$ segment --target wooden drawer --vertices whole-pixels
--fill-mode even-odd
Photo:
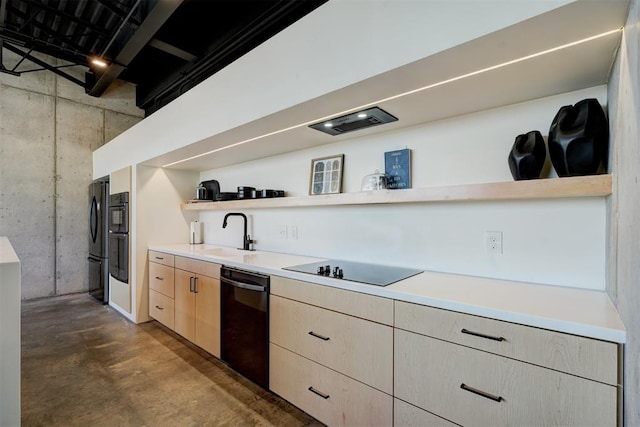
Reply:
[[[459,424],[466,425],[516,426],[523,425],[556,426],[615,426],[617,419],[617,388],[612,386],[451,343],[401,330],[395,330],[395,357],[394,390],[396,397]],[[499,401],[474,393],[465,387],[489,394]]]
[[[220,264],[208,262],[186,257],[176,256],[175,259],[175,267],[179,269],[214,278],[219,279],[220,277]]]
[[[270,293],[343,313],[388,325],[393,325],[393,300],[376,296],[316,284],[277,276],[271,276],[270,287]]]
[[[172,330],[174,329],[174,300],[154,290],[149,290],[149,315]]]
[[[149,261],[162,264],[173,267],[174,265],[174,255],[169,254],[150,250],[148,251]]]
[[[270,299],[270,340],[274,343],[355,379],[363,382],[392,395],[393,389],[393,328],[369,321],[272,295]]]
[[[394,399],[394,427],[455,427],[457,425],[419,408],[398,399]]]
[[[470,315],[399,301],[395,301],[395,327],[494,353],[614,385],[618,385],[618,346],[614,343],[592,339]]]
[[[154,262],[149,262],[149,285],[150,289],[157,291],[173,299],[174,297],[174,268],[163,264],[158,264]]]
[[[366,385],[347,377],[273,344],[270,344],[270,389],[301,409],[329,426],[392,426],[392,397]],[[316,394],[312,390],[323,395]]]

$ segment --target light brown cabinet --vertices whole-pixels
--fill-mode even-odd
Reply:
[[[279,346],[270,344],[270,388],[275,392],[290,402],[329,426],[392,426],[392,418],[393,404],[391,396]]]
[[[174,328],[174,269],[173,267],[174,259],[173,255],[165,254],[159,252],[149,251],[149,316],[173,330]]]
[[[270,389],[329,426],[367,425],[393,425],[393,327],[393,300],[280,277],[272,276],[270,302]]]
[[[149,261],[158,264],[163,264],[174,268],[174,259],[175,259],[174,255],[156,251],[150,250],[148,252]]]
[[[394,427],[455,427],[457,425],[408,403],[396,398],[394,401],[394,418],[393,423]]]
[[[271,275],[270,292],[270,390],[330,426],[366,425],[386,426],[525,425],[563,426],[586,426],[621,425],[621,345],[614,343],[477,316]],[[149,251],[150,314],[156,319],[215,356],[220,357],[220,265],[190,258]]]
[[[558,333],[520,325],[396,301],[394,345],[394,394],[395,398],[458,424],[503,426],[512,425],[575,426],[614,426],[618,424],[618,406],[619,390],[617,379],[618,361],[616,344]],[[404,405],[396,415],[401,418],[407,409]]]
[[[174,299],[154,290],[150,290],[149,299],[149,311],[151,317],[173,330],[174,328]]]
[[[216,357],[220,357],[220,286],[219,275],[220,265],[182,257],[175,257],[175,331]],[[181,267],[190,269],[184,271]]]
[[[395,301],[395,327],[470,347],[553,369],[613,385],[618,385],[618,345],[614,343],[598,340],[476,316],[400,301]]]
[[[270,341],[282,347],[387,393],[392,395],[393,379],[393,350],[391,344],[393,340],[393,328],[391,327],[280,297],[272,295],[270,300],[271,324]]]

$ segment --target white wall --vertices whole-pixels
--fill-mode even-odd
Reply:
[[[250,233],[257,242],[256,249],[406,266],[415,266],[431,270],[592,289],[605,289],[606,206],[603,198],[590,199],[420,204],[399,205],[246,210],[250,218]],[[516,135],[536,129],[547,135],[550,123],[559,108],[589,97],[596,97],[606,106],[606,86],[587,89],[392,132],[383,133],[215,170],[203,172],[199,179],[218,179],[222,191],[234,191],[240,185],[286,190],[288,195],[308,195],[310,159],[317,157],[345,153],[344,192],[359,191],[362,177],[376,169],[384,170],[384,152],[407,146],[412,150],[413,187],[419,187],[513,180],[506,160]],[[205,243],[240,247],[242,234],[242,221],[230,221],[226,229],[221,228],[224,210],[200,213],[205,229]],[[485,231],[503,231],[504,251],[503,255],[487,254],[485,248]],[[282,227],[297,226],[298,239],[281,238]]]
[[[94,177],[100,177],[124,166],[137,164],[165,153],[194,143],[358,82],[508,26],[571,2],[564,0],[523,0],[518,2],[461,0],[456,2],[438,1],[399,1],[331,0],[245,55],[95,152],[94,157]]]
[[[197,219],[197,213],[180,211],[180,204],[193,197],[198,176],[195,172],[137,166],[136,171],[135,202],[134,237],[132,244],[133,257],[131,275],[134,279],[132,291],[134,296],[133,302],[132,319],[136,322],[143,322],[149,320],[148,313],[148,281],[147,250],[149,245],[156,244],[187,243],[188,239],[190,221]]]

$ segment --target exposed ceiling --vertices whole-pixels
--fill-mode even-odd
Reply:
[[[137,85],[136,103],[148,115],[165,105],[327,1],[323,0],[0,0],[0,72],[19,75],[23,72],[20,66],[4,67],[2,52],[11,51],[44,68],[85,87],[86,93],[100,97],[117,78]],[[70,65],[82,65],[88,67],[84,79],[79,79],[64,71]],[[66,61],[63,65],[49,63],[34,56],[32,52],[39,52]],[[91,64],[91,58],[105,59],[107,66],[102,68]]]

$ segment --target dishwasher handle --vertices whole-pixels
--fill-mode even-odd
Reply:
[[[229,278],[223,278],[222,281],[223,282],[239,288],[246,289],[252,291],[262,292],[266,292],[266,288],[265,286],[257,285],[253,285],[236,281],[228,279]]]

